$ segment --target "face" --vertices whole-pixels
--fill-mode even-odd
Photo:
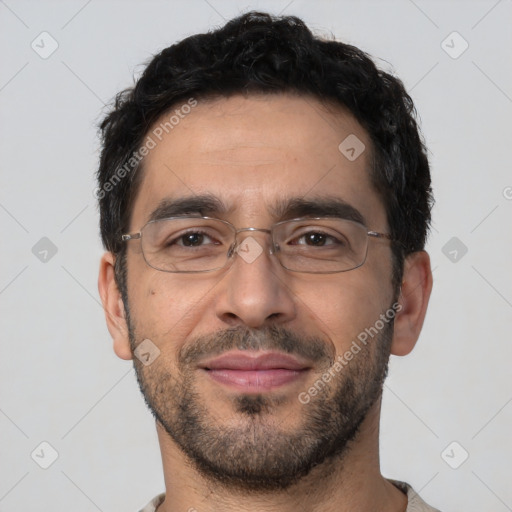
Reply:
[[[366,263],[352,271],[329,274],[312,274],[288,271],[269,250],[270,235],[264,231],[241,231],[236,239],[255,255],[255,247],[264,249],[254,259],[235,254],[226,268],[206,273],[174,273],[158,271],[144,262],[140,240],[127,241],[127,309],[132,349],[147,338],[161,353],[147,366],[134,359],[139,382],[147,403],[172,440],[205,476],[233,486],[255,489],[287,488],[321,462],[343,457],[371,406],[378,402],[386,372],[393,327],[393,319],[381,320],[395,300],[391,280],[392,258],[388,240],[370,238]],[[328,109],[312,98],[272,94],[199,102],[146,156],[140,189],[133,205],[130,232],[140,231],[161,204],[169,206],[190,197],[198,204],[179,213],[220,218],[239,228],[253,227],[267,230],[276,222],[300,216],[317,217],[327,203],[345,204],[363,218],[369,231],[388,232],[384,206],[369,182],[370,142],[363,128],[340,107]],[[350,135],[355,135],[367,148],[357,159],[348,159],[337,147]]]

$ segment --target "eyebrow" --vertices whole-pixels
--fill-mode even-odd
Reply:
[[[280,221],[303,217],[336,217],[354,221],[366,225],[365,217],[359,210],[341,198],[330,196],[322,196],[309,199],[301,197],[294,197],[281,199],[269,207],[269,211],[276,221]],[[175,198],[164,198],[149,215],[148,222],[172,217],[189,216],[204,216],[215,217],[231,213],[235,209],[229,207],[219,198],[210,194],[205,194]]]
[[[229,210],[223,202],[215,196],[208,194],[174,198],[163,198],[149,216],[148,221],[152,221],[161,220],[166,218],[192,215],[205,216],[214,216],[229,213]]]
[[[330,196],[323,196],[321,197],[315,197],[306,200],[302,197],[294,197],[277,201],[275,205],[271,207],[271,211],[274,217],[279,220],[287,220],[302,217],[336,217],[354,221],[366,225],[366,220],[362,213],[356,208],[341,198]]]

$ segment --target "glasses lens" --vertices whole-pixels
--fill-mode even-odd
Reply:
[[[275,231],[275,236],[279,249],[279,256],[284,267],[290,270],[299,272],[322,273],[348,271],[360,266],[365,262],[368,244],[366,228],[361,224],[349,220],[333,218],[325,218],[323,219],[305,219],[277,224]]]
[[[228,251],[234,239],[234,234],[232,228],[221,220],[197,218],[175,218],[155,221],[149,223],[144,227],[142,235],[142,248],[144,256],[148,264],[156,269],[169,272],[196,272],[214,270],[221,268],[226,264]]]
[[[368,243],[367,230],[362,224],[344,219],[332,218],[291,220],[277,224],[274,229],[274,238],[279,250],[277,254],[283,266],[292,271],[314,273],[324,273],[348,271],[361,266],[366,258]],[[142,250],[146,262],[155,269],[168,272],[202,272],[216,270],[224,267],[227,263],[229,251],[235,240],[235,230],[230,224],[218,219],[190,218],[167,219],[150,222],[142,229]]]

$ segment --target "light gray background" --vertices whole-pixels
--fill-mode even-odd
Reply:
[[[392,359],[384,397],[381,444],[383,474],[410,482],[428,502],[446,511],[512,511],[511,460],[512,391],[510,381],[512,309],[511,230],[512,195],[511,152],[512,75],[510,66],[512,1],[508,0],[456,1],[261,1],[195,0],[168,2],[101,1],[33,2],[0,0],[0,110],[2,263],[0,267],[1,344],[0,437],[0,511],[135,511],[164,488],[154,423],[139,394],[131,364],[115,357],[95,286],[100,255],[97,208],[92,194],[99,147],[95,128],[104,107],[118,90],[131,84],[151,55],[185,36],[205,30],[251,8],[300,15],[312,28],[363,48],[403,79],[417,106],[430,152],[435,193],[434,228],[428,246],[434,270],[434,289],[424,329],[416,349],[409,357]],[[58,252],[43,263],[31,250],[42,237],[50,238]],[[45,60],[31,48],[32,41],[49,50],[49,40],[40,41],[45,30],[58,42],[58,49]],[[56,461],[46,470],[37,465],[52,461],[45,440],[59,453]],[[456,35],[446,39],[455,30],[470,44],[466,52],[454,59],[465,43]],[[465,449],[470,457],[456,469],[451,469],[462,461]],[[460,242],[468,248],[462,256]]]

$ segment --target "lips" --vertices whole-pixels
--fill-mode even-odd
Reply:
[[[201,364],[201,367],[211,370],[233,370],[248,371],[252,370],[257,371],[277,369],[294,370],[302,370],[308,368],[308,365],[300,361],[296,358],[290,355],[276,352],[269,352],[265,353],[253,352],[252,354],[244,352],[230,352]]]
[[[292,382],[303,376],[312,366],[288,354],[273,352],[262,353],[258,352],[236,352],[226,353],[216,358],[207,361],[201,364],[200,368],[207,372],[208,376],[219,383],[249,392],[253,391],[258,392],[272,389]]]

